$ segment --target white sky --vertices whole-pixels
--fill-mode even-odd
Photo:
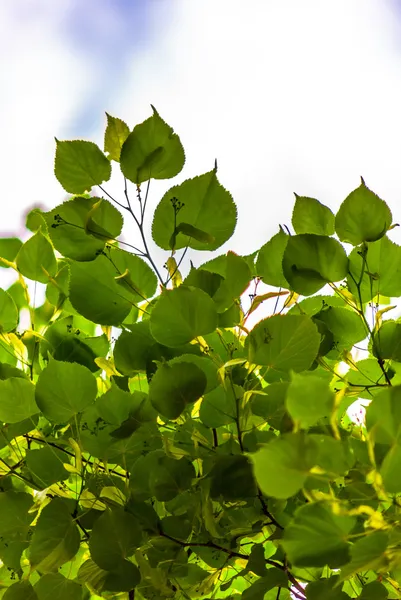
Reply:
[[[148,42],[126,46],[124,76],[116,86],[112,71],[121,65],[117,57],[113,65],[103,60],[120,30],[126,35],[126,22],[119,22],[110,2],[88,3],[89,10],[103,9],[94,15],[93,26],[104,37],[110,22],[110,40],[105,37],[104,54],[94,55],[62,31],[73,0],[17,0],[0,5],[0,47],[4,64],[0,76],[0,110],[2,182],[2,233],[23,233],[21,214],[35,202],[51,208],[66,198],[53,174],[54,138],[67,139],[83,109],[90,112],[94,88],[99,93],[89,121],[81,136],[102,143],[105,111],[122,118],[132,126],[151,115],[150,102],[181,137],[188,161],[177,180],[153,183],[149,208],[153,209],[164,192],[175,183],[211,169],[217,156],[220,182],[232,192],[240,213],[236,233],[218,253],[231,249],[244,255],[260,248],[278,229],[279,223],[290,224],[295,192],[315,197],[336,210],[346,195],[358,185],[362,174],[368,186],[389,203],[396,222],[400,222],[401,102],[401,44],[396,45],[399,22],[389,0],[228,0],[143,0],[149,17]],[[124,229],[126,241],[137,242],[134,225]],[[211,257],[209,253],[193,256],[195,266]],[[163,264],[165,253],[155,251],[158,264]],[[132,35],[135,42],[136,22],[132,22]],[[113,182],[107,189],[117,191]]]

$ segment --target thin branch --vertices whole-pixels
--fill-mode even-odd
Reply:
[[[128,210],[128,207],[125,206],[116,200],[100,185],[98,185],[99,189],[101,189],[104,194],[106,195],[114,202],[119,206],[125,210]]]

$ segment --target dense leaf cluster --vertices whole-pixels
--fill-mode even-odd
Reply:
[[[90,141],[57,141],[55,175],[72,197],[50,211],[31,210],[25,223],[32,234],[25,243],[15,238],[0,239],[0,266],[15,270],[17,280],[0,296],[0,596],[6,600],[85,600],[91,597],[153,599],[223,598],[249,600],[299,599],[320,600],[401,598],[401,321],[389,319],[390,297],[401,297],[401,249],[386,236],[393,225],[389,207],[362,183],[342,203],[336,215],[316,199],[296,196],[291,232],[283,227],[253,255],[242,256],[230,251],[191,269],[184,280],[179,269],[187,250],[214,251],[232,237],[237,217],[234,201],[218,180],[216,169],[172,187],[160,201],[153,215],[152,240],[167,253],[164,269],[156,265],[147,245],[144,224],[150,179],[171,179],[182,170],[185,158],[180,139],[153,108],[153,115],[131,131],[122,120],[107,115],[104,151]],[[122,198],[113,198],[102,186],[111,176],[111,161],[123,174]],[[136,246],[119,241],[125,215],[134,219],[139,229]],[[354,423],[346,411],[359,397],[368,404],[366,422]],[[248,330],[247,321],[264,302],[272,306],[271,315]],[[45,303],[36,307],[27,280],[45,288]]]

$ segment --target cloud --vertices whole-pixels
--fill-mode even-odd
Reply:
[[[316,197],[336,210],[348,193],[359,185],[359,176],[364,175],[367,185],[393,206],[396,220],[399,195],[399,165],[401,157],[401,122],[398,116],[401,97],[401,82],[399,78],[399,57],[389,32],[393,31],[392,14],[383,1],[369,0],[322,2],[318,0],[272,2],[229,0],[208,0],[196,1],[176,0],[174,20],[165,26],[155,10],[154,18],[160,25],[161,34],[150,49],[133,56],[130,76],[122,96],[115,97],[110,109],[133,124],[150,115],[150,101],[180,135],[186,149],[187,163],[183,178],[209,170],[218,157],[220,181],[232,192],[239,207],[239,220],[236,234],[226,245],[244,254],[256,250],[277,231],[279,222],[290,224],[294,193]],[[172,184],[153,184],[153,207],[163,191]]]

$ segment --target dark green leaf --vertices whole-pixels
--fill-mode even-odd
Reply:
[[[349,596],[339,587],[335,587],[338,582],[339,576],[334,576],[318,581],[313,581],[308,584],[306,588],[306,596],[307,600],[322,600],[324,597],[324,600],[348,600]]]
[[[64,468],[63,463],[69,462],[67,455],[60,450],[49,446],[45,446],[39,449],[31,449],[26,452],[26,465],[30,472],[32,480],[37,486],[41,490],[51,486],[54,483],[68,479],[70,473]]]
[[[386,203],[368,188],[362,179],[361,185],[352,192],[349,195],[342,203],[335,219],[335,226],[336,232],[340,240],[356,246],[364,242],[373,242],[383,237],[391,225],[392,221],[392,214]]]
[[[57,423],[66,423],[80,412],[93,403],[97,393],[97,387],[96,380],[90,371],[86,368],[75,363],[62,362],[51,359],[50,363],[41,373],[36,385],[36,401],[38,406],[48,420]]]
[[[208,233],[188,223],[182,222],[176,227],[175,235],[178,235],[180,233],[193,238],[198,241],[204,243],[213,243],[216,239]]]
[[[149,483],[150,490],[157,500],[166,502],[171,500],[186,490],[190,488],[192,481],[196,476],[195,468],[192,463],[186,457],[182,457],[179,461],[167,456],[161,456],[154,467],[150,472]],[[179,537],[182,537],[182,531]]]
[[[387,600],[389,592],[383,584],[378,581],[374,581],[364,586],[360,595],[360,600]]]
[[[336,282],[346,278],[348,270],[348,259],[344,249],[339,242],[332,238],[324,236],[309,234],[301,234],[289,237],[284,253],[282,266],[284,275],[293,291],[306,296],[314,294],[329,282]]]
[[[287,588],[288,584],[288,579],[284,571],[274,567],[268,570],[266,575],[260,578],[256,581],[242,593],[241,600],[263,600],[266,598],[265,594],[270,590],[277,587],[283,588]]]
[[[33,499],[31,495],[24,492],[8,491],[6,492],[0,492],[0,535],[4,535],[13,530],[20,530],[25,533],[28,527],[35,517],[34,513],[27,512],[33,507]]]
[[[210,428],[216,428],[231,423],[235,422],[237,414],[237,402],[240,402],[241,395],[243,395],[243,390],[238,386],[233,385],[233,387],[229,386],[226,390],[223,386],[219,386],[210,392],[205,394],[202,400],[199,412],[199,417],[204,424]]]
[[[109,161],[97,145],[92,142],[80,140],[66,141],[57,141],[55,161],[55,173],[56,177],[64,189],[68,192],[74,194],[80,194],[86,191],[90,191],[93,186],[99,185],[105,181],[108,181],[111,175],[111,167]]]
[[[16,423],[32,416],[38,413],[39,409],[35,401],[35,388],[31,381],[18,377],[12,377],[0,382],[0,421],[8,423]]]
[[[207,381],[204,373],[199,367],[192,363],[182,362],[178,362],[172,365],[166,364],[161,364],[153,376],[149,388],[149,397],[152,404],[159,414],[168,419],[177,419],[184,409],[186,405],[193,402],[202,396],[206,388]]]
[[[280,231],[269,240],[259,251],[256,263],[256,269],[258,276],[260,276],[265,284],[271,285],[277,287],[282,287],[288,290],[289,286],[283,272],[282,261],[289,237],[280,227]]]
[[[108,509],[97,519],[92,530],[89,542],[89,547],[92,558],[99,567],[106,570],[112,570],[118,568],[124,559],[132,555],[141,543],[142,537],[142,531],[136,519],[122,508],[113,508],[112,510]]]
[[[40,600],[37,595],[31,583],[27,580],[23,580],[14,583],[6,590],[3,596],[3,600]]]
[[[41,577],[34,587],[34,591],[35,591],[39,600],[60,600],[82,600],[83,594],[83,589],[80,584],[65,577],[60,573],[47,573]]]
[[[118,274],[115,267],[105,256],[101,255],[95,260],[91,262],[71,263],[70,293],[69,298],[73,307],[84,317],[102,325],[120,325],[130,312],[133,301],[129,299],[129,292],[116,282],[115,278]]]
[[[216,460],[209,474],[211,479],[210,496],[214,499],[222,498],[227,501],[234,501],[254,496],[256,493],[256,482],[253,474],[252,465],[248,457],[241,455],[220,455]]]
[[[237,217],[237,211],[231,195],[218,181],[215,170],[185,181],[181,184],[173,187],[165,194],[155,210],[152,228],[152,236],[157,245],[163,249],[169,250],[171,237],[182,222],[208,234],[208,241],[200,241],[180,230],[176,235],[175,244],[176,251],[187,246],[194,249],[212,251],[218,248],[232,236],[235,228]],[[176,200],[184,204],[178,211],[173,207]],[[214,238],[213,242],[209,241]]]
[[[120,158],[121,169],[125,177],[138,185],[150,179],[168,179],[174,177],[182,170],[185,160],[184,150],[177,134],[173,133],[173,129],[161,118],[153,106],[153,115],[142,123],[136,126],[126,139],[122,146]]]
[[[80,546],[80,536],[78,528],[70,514],[67,504],[60,498],[55,498],[42,510],[35,528],[30,547],[30,553],[29,558],[32,568],[44,573],[48,573],[53,571],[65,563],[71,560],[76,554]]]
[[[88,558],[81,566],[78,572],[78,579],[83,582],[88,584],[92,588],[99,594],[104,590],[114,592],[127,592],[133,589],[140,581],[140,573],[138,568],[132,563],[127,560],[124,560],[118,564],[117,568],[112,570],[103,570],[92,560]]]

